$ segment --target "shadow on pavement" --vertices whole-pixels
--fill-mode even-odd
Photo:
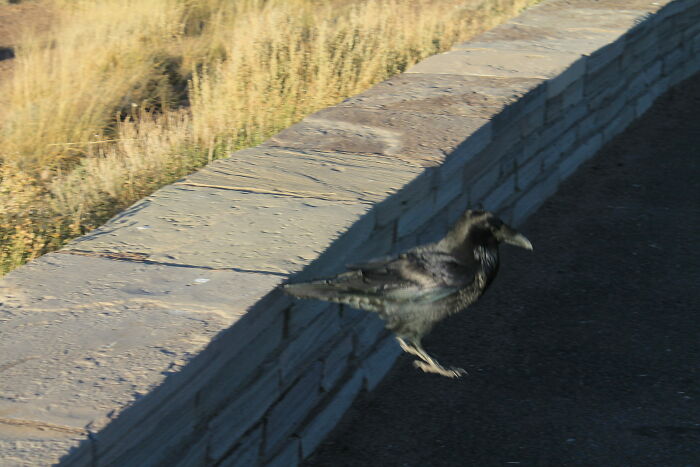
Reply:
[[[445,466],[700,465],[700,254],[700,75],[695,76],[663,95],[649,112],[606,146],[562,186],[559,192],[519,229],[534,243],[534,253],[502,247],[501,271],[492,287],[475,306],[438,326],[424,342],[427,350],[446,362],[467,369],[471,374],[457,381],[415,371],[408,356],[402,356],[388,377],[373,393],[362,396],[329,438],[304,465],[311,466]]]

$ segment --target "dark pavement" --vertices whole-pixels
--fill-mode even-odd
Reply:
[[[427,350],[445,364],[464,367],[471,374],[459,380],[424,374],[411,367],[411,356],[402,356],[384,382],[372,393],[362,395],[338,427],[305,465],[315,466],[700,466],[700,78],[699,74],[664,95],[650,111],[587,163],[520,229],[533,243],[533,252],[502,246],[501,270],[492,287],[476,305],[441,324],[423,341]]]

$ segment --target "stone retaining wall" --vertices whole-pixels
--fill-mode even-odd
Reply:
[[[89,235],[8,275],[2,285],[0,339],[0,449],[7,465],[47,464],[61,458],[64,465],[293,465],[311,453],[362,390],[371,390],[391,367],[400,351],[375,315],[313,301],[293,301],[274,288],[289,276],[296,281],[338,273],[346,263],[394,252],[440,238],[465,207],[481,205],[517,225],[533,212],[578,166],[647,109],[669,87],[700,70],[700,4],[695,0],[547,0],[515,19],[449,51],[429,58],[406,72],[336,106],[322,110],[256,148],[241,151],[153,194]]]

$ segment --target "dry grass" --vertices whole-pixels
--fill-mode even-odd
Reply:
[[[59,22],[48,33],[27,35],[18,48],[14,76],[0,88],[0,250],[0,272],[7,271],[95,227],[141,197],[233,149],[254,145],[308,114],[362,90],[513,15],[536,0],[438,0],[188,0],[81,0],[55,0],[61,13]]]

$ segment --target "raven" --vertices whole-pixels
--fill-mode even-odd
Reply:
[[[459,377],[467,372],[460,368],[444,368],[422,348],[421,340],[437,322],[468,307],[483,294],[497,274],[499,263],[498,245],[502,242],[532,250],[532,245],[528,239],[504,223],[491,212],[476,210],[467,210],[449,231],[443,239],[435,243],[418,246],[396,256],[377,259],[361,264],[347,266],[349,271],[328,279],[309,282],[283,285],[284,292],[299,298],[323,300],[345,304],[361,309],[378,313],[386,323],[386,328],[394,332],[402,350],[419,358],[413,364],[424,371],[451,377]]]

